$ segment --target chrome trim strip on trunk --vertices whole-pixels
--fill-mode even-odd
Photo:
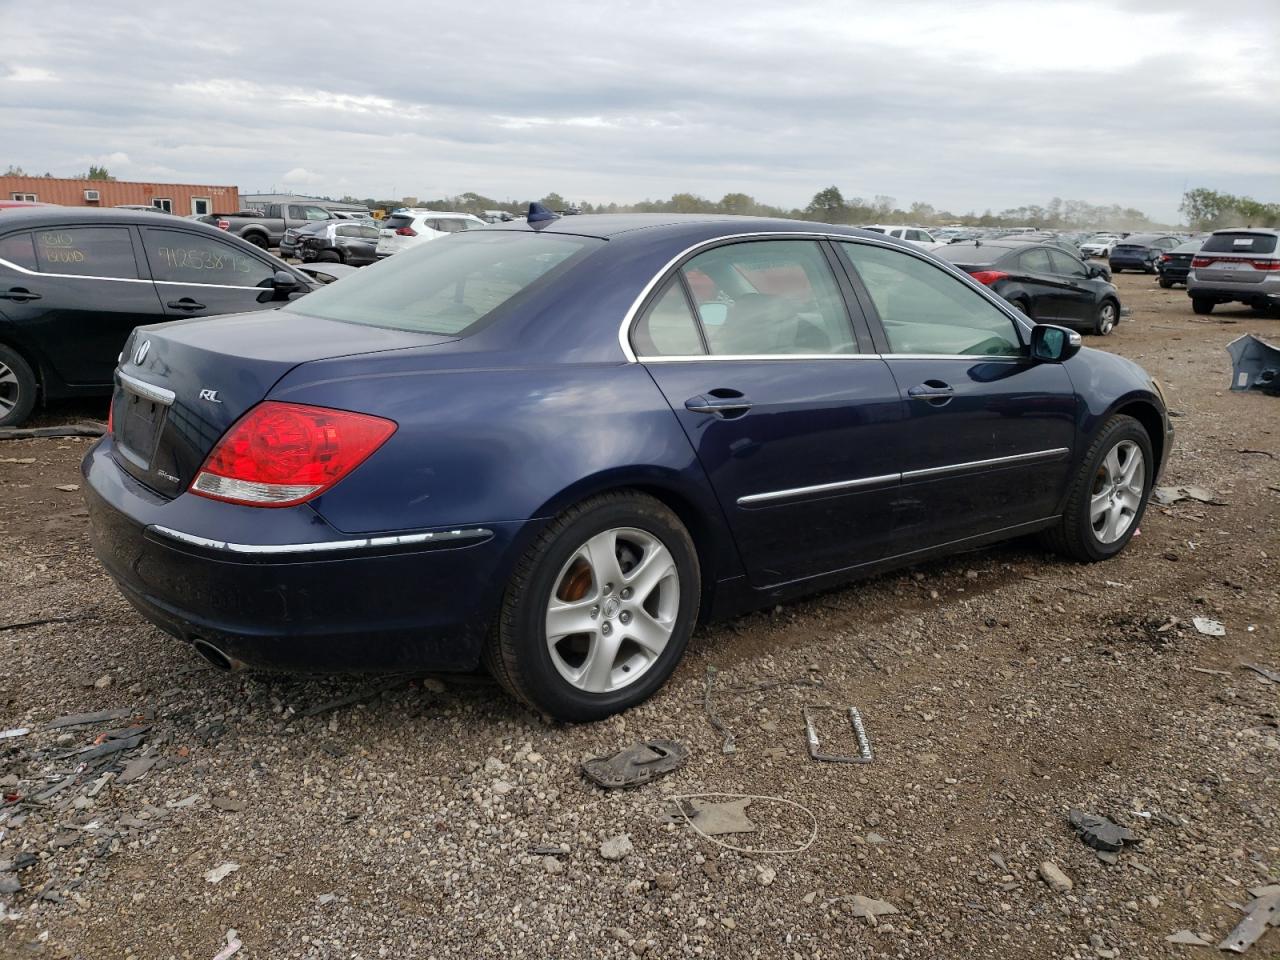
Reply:
[[[1070,448],[1056,448],[1046,450],[989,459],[903,472],[902,477],[903,481],[929,478],[976,469],[981,469],[1012,464],[1044,460],[1058,459],[1070,453]]]
[[[492,539],[492,531],[481,528],[381,536],[355,539],[288,544],[244,544],[221,541],[190,534],[155,524],[147,527],[148,531],[186,544],[229,553],[265,556],[276,555],[321,553],[415,545],[428,545],[455,546]]]
[[[738,498],[736,502],[740,506],[747,506],[795,497],[862,488],[870,486],[899,482],[901,474],[894,474],[861,478],[857,479],[749,495]]]
[[[171,390],[155,385],[131,376],[117,369],[116,375],[128,390],[144,398],[166,406],[172,405],[176,398],[176,393]]]

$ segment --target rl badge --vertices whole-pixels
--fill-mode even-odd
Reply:
[[[199,399],[215,403],[221,403],[222,401],[218,397],[217,390],[203,389],[199,393]]]

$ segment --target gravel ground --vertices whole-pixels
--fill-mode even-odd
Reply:
[[[1280,670],[1280,400],[1230,393],[1226,342],[1248,330],[1280,342],[1280,322],[1229,307],[1197,319],[1182,289],[1161,292],[1149,276],[1116,278],[1132,315],[1100,346],[1137,359],[1163,381],[1178,417],[1176,451],[1163,483],[1211,487],[1218,502],[1152,507],[1128,552],[1103,566],[1073,566],[1021,542],[926,565],[699,631],[675,679],[648,704],[600,725],[551,724],[511,703],[484,677],[307,679],[218,673],[132,613],[93,560],[76,483],[87,441],[45,440],[0,443],[0,727],[33,730],[0,742],[0,957],[214,958],[237,930],[240,958],[655,957],[1171,957],[1210,953],[1164,939],[1187,929],[1216,945],[1240,919],[1251,889],[1280,880],[1280,686],[1241,664]],[[679,739],[692,753],[680,771],[634,791],[606,794],[581,778],[578,762],[650,736]],[[876,752],[870,765],[818,764],[804,750],[803,705],[859,706]],[[671,820],[672,796],[716,791],[758,796],[744,810],[757,829],[716,838],[741,848],[804,851],[753,855],[728,849]],[[1108,864],[1073,834],[1066,817],[1073,806],[1111,816],[1138,837]],[[703,706],[707,668],[716,667],[715,711],[738,747],[728,755]],[[847,752],[856,746],[838,714],[820,716],[824,745]],[[117,717],[82,726],[47,729],[55,716],[110,709]],[[138,745],[98,758],[71,752],[140,734]],[[81,420],[94,406],[54,408],[42,421]],[[1280,931],[1271,931],[1250,954],[1280,957]],[[1053,889],[1043,876],[1046,860],[1070,878],[1071,890]],[[1221,620],[1226,636],[1202,636],[1193,617]],[[897,909],[869,919],[867,897]]]

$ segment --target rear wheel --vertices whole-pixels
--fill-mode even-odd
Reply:
[[[1161,288],[1168,289],[1174,287],[1174,281],[1162,275],[1159,279],[1159,285]]]
[[[1017,299],[1010,301],[1011,305],[1023,315],[1030,316],[1030,312],[1029,307],[1026,301],[1022,299]]]
[[[1194,313],[1200,315],[1206,315],[1211,314],[1215,305],[1214,301],[1210,299],[1192,297],[1192,308]]]
[[[0,427],[18,426],[27,419],[35,405],[37,390],[36,377],[29,364],[17,352],[0,344]]]
[[[243,235],[243,239],[265,251],[269,245],[267,236],[257,233],[251,233]]]
[[[1098,309],[1094,324],[1094,334],[1102,336],[1109,335],[1115,327],[1118,317],[1118,306],[1113,300],[1104,300]]]
[[[1149,436],[1138,421],[1126,415],[1116,415],[1106,423],[1091,445],[1071,485],[1066,508],[1059,524],[1044,534],[1047,546],[1066,557],[1080,562],[1093,562],[1108,559],[1123,550],[1137,530],[1146,506],[1154,472],[1154,460]]]
[[[516,567],[485,650],[485,663],[501,684],[517,698],[554,718],[569,721],[595,721],[644,701],[665,682],[681,658],[697,617],[700,593],[700,571],[694,543],[678,518],[660,502],[641,493],[619,492],[598,496],[575,506],[552,522]]]
[[[323,250],[316,256],[317,262],[328,262],[333,263],[342,261],[342,257],[337,251],[329,250]]]

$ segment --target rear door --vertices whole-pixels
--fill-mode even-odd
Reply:
[[[886,364],[869,352],[870,339],[856,337],[826,244],[809,239],[762,239],[721,245],[692,257],[660,288],[633,330],[633,347],[668,400],[698,456],[733,531],[752,586],[766,587],[869,562],[884,555],[890,530],[890,508],[897,485],[895,439],[904,408]]]
[[[214,315],[272,308],[280,305],[281,299],[271,283],[280,263],[205,231],[196,232],[178,229],[145,227],[142,231],[144,249],[166,317],[177,318]]]
[[[904,553],[1004,530],[1054,516],[1066,488],[1067,466],[1074,445],[1076,396],[1065,366],[1028,360],[1022,331],[1012,317],[961,280],[912,253],[862,242],[838,242],[872,325],[872,333],[896,381],[906,410],[906,421],[895,428],[892,445],[903,480],[894,505],[893,552]]]
[[[89,226],[69,225],[5,236],[4,264],[0,264],[0,311],[43,355],[59,379],[71,387],[109,385],[118,357],[133,327],[164,319],[154,286],[140,268],[132,229],[127,226]]]
[[[1054,275],[1052,263],[1047,248],[1035,247],[1022,251],[1016,259],[1017,278],[1030,297],[1029,315],[1037,321],[1057,322],[1062,318],[1063,300],[1061,291],[1062,281]]]
[[[1075,326],[1092,321],[1097,308],[1095,292],[1089,283],[1088,270],[1082,261],[1061,250],[1050,248],[1048,253],[1053,266],[1053,275],[1059,282],[1056,288],[1056,294],[1059,302],[1058,315],[1064,323]]]

